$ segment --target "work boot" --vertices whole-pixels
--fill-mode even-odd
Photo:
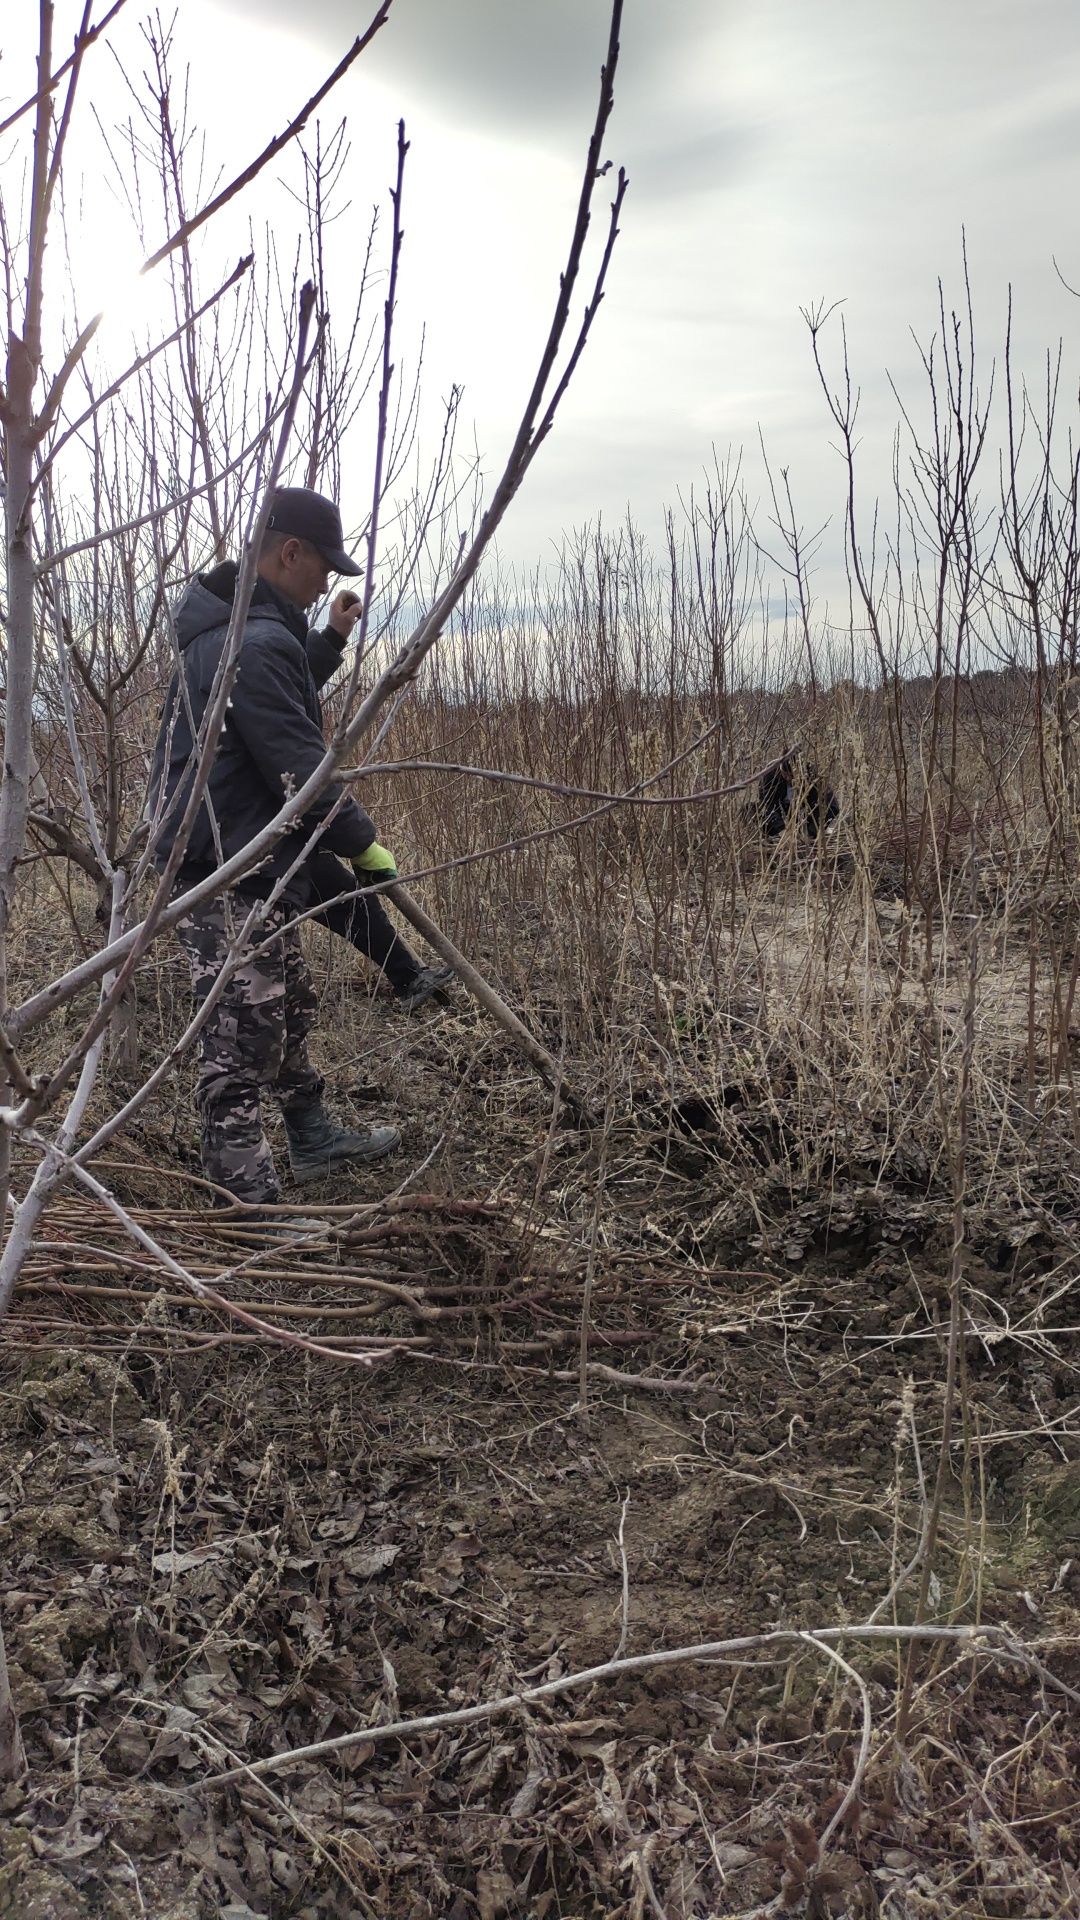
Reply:
[[[283,1113],[288,1143],[290,1165],[294,1181],[300,1184],[325,1178],[336,1164],[343,1161],[371,1162],[394,1152],[400,1144],[401,1134],[392,1126],[375,1127],[369,1133],[360,1133],[337,1127],[321,1103],[309,1106],[291,1108]]]
[[[454,969],[448,966],[439,968],[424,965],[418,968],[416,973],[406,985],[396,990],[397,1002],[404,1012],[413,1013],[437,995],[441,995],[454,979]]]

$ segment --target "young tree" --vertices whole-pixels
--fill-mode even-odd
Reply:
[[[32,128],[25,238],[4,231],[9,340],[2,405],[6,525],[6,748],[0,806],[0,1193],[8,1203],[0,1275],[0,1312],[9,1300],[42,1208],[60,1181],[74,1179],[104,1205],[118,1206],[89,1169],[94,1156],[141,1104],[196,1035],[206,1004],[170,1053],[88,1139],[79,1138],[109,1029],[149,948],[188,910],[243,877],[306,812],[338,768],[362,759],[363,742],[408,687],[463,594],[544,439],[583,351],[602,297],[627,181],[620,172],[592,289],[575,332],[569,331],[612,104],[622,6],[615,0],[574,227],[548,336],[503,473],[475,527],[400,650],[361,698],[359,667],[371,645],[387,559],[381,540],[386,504],[414,437],[416,394],[397,392],[392,345],[402,238],[401,211],[407,143],[400,129],[384,302],[368,356],[355,323],[343,341],[333,336],[318,279],[323,223],[341,164],[337,136],[305,156],[309,245],[316,276],[288,295],[273,326],[274,261],[245,259],[205,298],[199,288],[191,242],[289,145],[388,18],[389,0],[291,123],[224,187],[200,203],[188,181],[189,128],[174,123],[167,37],[148,31],[150,95],[112,145],[134,205],[149,206],[148,177],[158,190],[167,236],[149,248],[145,271],[170,268],[174,323],[113,377],[90,361],[99,318],[78,327],[53,372],[47,348],[45,251],[50,237],[62,245],[65,150],[83,66],[117,9],[95,24],[86,5],[70,60],[55,66],[52,5],[42,0],[37,90],[6,129]],[[298,444],[306,479],[335,474],[342,428],[367,382],[373,382],[372,473],[357,653],[323,762],[258,838],[183,897],[174,888],[184,845],[202,798],[235,671],[264,516],[257,510]],[[133,787],[127,714],[172,664],[161,638],[169,582],[209,547],[217,551],[244,512],[248,530],[228,642],[199,738],[199,755],[181,834],[148,896],[157,822],[134,819],[123,801]],[[7,978],[21,867],[32,841],[76,863],[97,883],[108,928],[96,951],[14,1004]],[[408,546],[393,551],[399,603],[406,583],[417,596],[419,557],[447,500],[454,399],[430,481],[414,510]],[[26,1061],[45,1017],[95,986],[98,1001],[60,1057]],[[31,1147],[36,1168],[22,1192],[11,1193],[11,1141]],[[258,935],[261,907],[238,934],[230,964]]]

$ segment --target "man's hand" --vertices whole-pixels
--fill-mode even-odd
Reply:
[[[336,595],[332,603],[328,617],[328,626],[345,641],[349,640],[362,609],[362,602],[358,595],[348,590],[343,590]]]
[[[373,842],[362,854],[353,857],[351,864],[358,878],[364,882],[373,880],[382,881],[394,879],[398,876],[396,862],[391,852],[377,842]]]

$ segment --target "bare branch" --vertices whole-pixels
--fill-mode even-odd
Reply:
[[[82,34],[76,43],[72,53],[37,92],[24,101],[22,105],[0,121],[0,137],[29,112],[36,108],[55,91],[61,81],[86,51],[106,30],[125,5],[127,0],[114,0],[114,3],[102,20]]]
[[[311,115],[371,42],[388,17],[393,0],[382,0],[377,13],[364,33],[359,36],[323,83],[281,133],[274,137],[256,158],[196,213],[183,222],[165,242],[144,261],[139,274],[146,275],[183,245],[227,204],[249,186],[265,168],[303,129]],[[55,412],[70,377],[98,331],[104,316],[100,312],[88,322],[73,345],[55,382],[47,404],[51,412]]]
[[[407,1721],[369,1725],[350,1733],[283,1752],[210,1777],[199,1785],[208,1790],[253,1775],[258,1777],[361,1745],[409,1739],[448,1727],[476,1724],[528,1706],[631,1673],[651,1672],[681,1665],[733,1660],[749,1653],[775,1654],[776,1659],[788,1659],[794,1647],[818,1644],[823,1650],[846,1640],[883,1643],[965,1645],[992,1658],[1034,1669],[1042,1677],[1046,1670],[1005,1629],[986,1626],[901,1626],[827,1626],[808,1630],[780,1629],[620,1658],[469,1707],[421,1716]]]
[[[179,339],[191,325],[211,310],[222,298],[252,267],[254,256],[249,254],[242,257],[227,279],[190,317],[186,317],[175,329],[140,356],[115,380],[96,397],[48,449],[49,461],[54,461],[59,453],[100,408],[117,395],[124,385]],[[62,392],[62,385],[58,381],[54,385],[38,418],[37,427],[40,435],[47,434],[55,418]]]

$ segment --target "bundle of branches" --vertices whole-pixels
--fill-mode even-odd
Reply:
[[[588,1251],[575,1229],[536,1222],[513,1203],[432,1193],[395,1194],[357,1210],[356,1204],[277,1209],[278,1219],[253,1225],[240,1208],[213,1211],[190,1203],[129,1209],[148,1244],[140,1249],[121,1220],[76,1193],[56,1198],[25,1268],[2,1336],[8,1345],[63,1343],[97,1351],[123,1349],[131,1343],[172,1350],[284,1340],[351,1359],[466,1358],[482,1353],[510,1364],[546,1361],[581,1346],[613,1355],[662,1351],[670,1386],[705,1384],[696,1371],[687,1377],[679,1330],[722,1273],[655,1250],[610,1248],[588,1294],[588,1325],[582,1325]],[[738,1329],[744,1331],[785,1310],[776,1278],[763,1272],[740,1274]],[[657,1299],[676,1307],[675,1314],[656,1314]]]

